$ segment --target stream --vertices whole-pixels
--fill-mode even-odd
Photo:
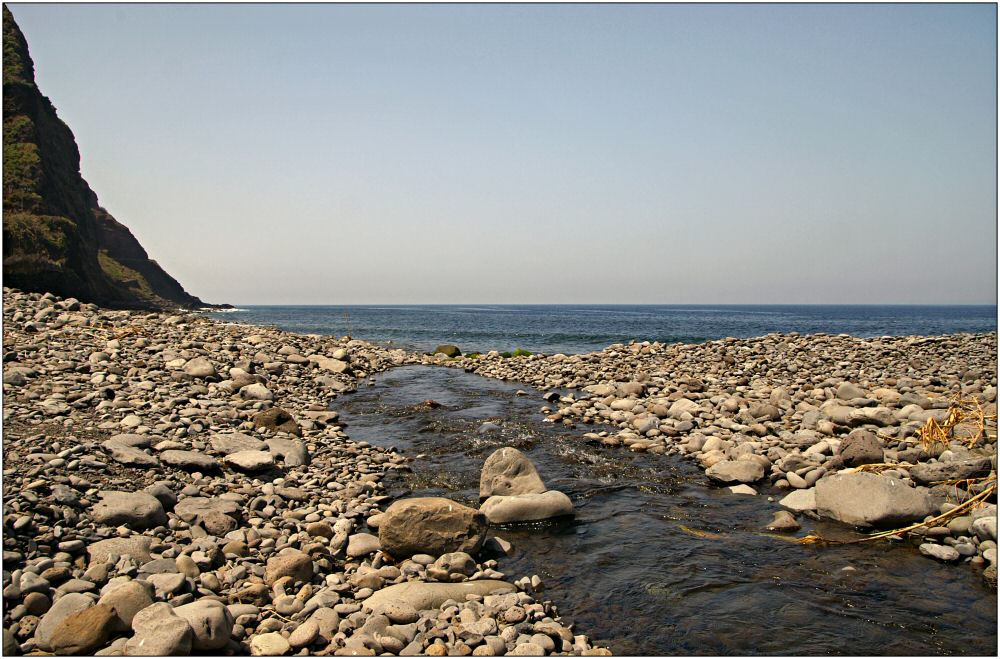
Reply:
[[[542,393],[527,386],[485,378],[456,369],[408,365],[377,375],[374,382],[334,401],[351,439],[396,448],[413,459],[413,473],[390,476],[385,483],[392,496],[446,496],[477,508],[480,469],[487,456],[502,446],[515,446],[532,460],[549,488],[564,491],[574,502],[577,516],[572,520],[493,530],[513,544],[512,555],[499,559],[499,569],[512,579],[537,573],[544,581],[540,598],[551,599],[576,630],[620,655],[820,655],[997,655],[997,596],[983,585],[980,572],[965,566],[947,566],[922,556],[908,542],[829,547],[801,546],[762,531],[779,506],[766,498],[783,494],[762,488],[760,496],[741,496],[709,485],[702,469],[681,457],[638,453],[588,442],[581,436],[594,427],[570,428],[542,421]],[[800,518],[804,530],[843,536],[843,526]],[[476,432],[485,421],[498,424],[499,430]],[[428,399],[441,403],[436,409],[421,404]]]

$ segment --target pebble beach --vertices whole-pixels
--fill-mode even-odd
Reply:
[[[538,405],[545,420],[579,430],[579,439],[634,452],[678,454],[704,468],[706,482],[739,495],[758,494],[773,511],[772,532],[794,534],[812,517],[838,520],[848,529],[881,530],[917,526],[904,537],[929,559],[980,572],[986,589],[996,588],[996,333],[862,339],[849,336],[783,334],[691,344],[630,343],[583,355],[421,354],[354,339],[295,334],[272,328],[218,322],[196,313],[114,311],[68,299],[4,289],[3,523],[4,654],[167,655],[201,653],[236,655],[610,655],[561,615],[536,574],[504,574],[500,564],[509,547],[498,524],[572,514],[572,502],[546,486],[521,455],[499,452],[484,465],[481,510],[420,496],[393,501],[381,481],[391,472],[406,473],[415,456],[353,440],[330,403],[394,366],[429,363],[529,385],[546,393]]]

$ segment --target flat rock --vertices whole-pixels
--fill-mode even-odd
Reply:
[[[217,434],[212,436],[210,440],[210,445],[215,452],[225,456],[234,453],[245,451],[260,451],[266,449],[266,443],[243,433],[229,433],[227,434]]]
[[[763,479],[765,472],[763,465],[758,462],[749,460],[723,460],[714,464],[705,471],[706,475],[713,481],[724,484],[739,483],[751,483]]]
[[[936,508],[929,497],[899,480],[869,473],[840,473],[821,479],[815,487],[817,510],[818,514],[849,524],[860,526],[892,527],[923,518],[935,512]]]
[[[189,471],[217,471],[220,465],[211,457],[200,452],[184,450],[176,450],[172,449],[161,452],[159,456],[160,460],[165,464]]]
[[[958,560],[961,556],[959,552],[954,548],[946,545],[941,545],[933,543],[924,543],[919,546],[919,550],[921,554],[932,557],[939,560],[948,562]]]
[[[99,541],[88,546],[87,550],[90,565],[104,563],[112,556],[128,556],[137,565],[141,566],[151,560],[150,551],[155,539],[146,536],[134,535],[127,538],[112,538]]]
[[[224,459],[226,464],[238,470],[246,472],[256,472],[271,469],[274,465],[274,457],[270,452],[257,450],[245,450],[228,454]]]
[[[139,531],[165,525],[167,524],[167,517],[159,500],[146,492],[131,492],[103,491],[98,493],[102,499],[92,507],[91,514],[95,523],[108,526],[117,526],[124,525],[131,529]]]
[[[766,526],[767,530],[782,532],[793,532],[802,528],[795,519],[793,515],[786,510],[775,511],[772,521]]]
[[[113,440],[109,440],[102,443],[102,447],[106,449],[110,454],[112,459],[121,464],[128,466],[142,468],[156,468],[160,466],[159,460],[155,457],[138,448],[118,443]]]
[[[515,587],[508,582],[497,580],[478,580],[455,583],[440,583],[408,582],[394,585],[378,590],[363,602],[363,608],[376,613],[396,603],[403,603],[418,611],[438,608],[445,600],[453,599],[463,603],[469,594],[484,596],[493,593],[504,593],[515,592]]]
[[[926,462],[917,464],[909,468],[910,477],[919,484],[928,484],[933,482],[973,478],[988,475],[993,467],[989,457],[962,460],[931,463]]]
[[[482,503],[480,510],[486,517],[490,523],[497,524],[517,522],[535,521],[564,516],[572,516],[574,512],[573,502],[564,493],[554,490],[538,494],[523,494],[511,496],[492,496]]]
[[[276,457],[282,460],[286,467],[304,466],[309,464],[309,455],[304,443],[300,440],[280,437],[275,437],[266,439],[266,445],[269,451]]]
[[[250,648],[251,656],[280,656],[286,654],[291,648],[290,642],[277,632],[269,632],[255,635],[250,639]]]

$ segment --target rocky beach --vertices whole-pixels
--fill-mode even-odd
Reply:
[[[876,338],[789,334],[691,344],[621,343],[587,355],[419,354],[362,341],[218,322],[196,313],[116,311],[53,296],[4,289],[4,653],[135,655],[191,654],[476,655],[609,654],[542,597],[539,576],[501,571],[509,546],[501,524],[572,516],[574,503],[514,448],[500,448],[483,463],[478,509],[439,497],[390,497],[383,482],[390,474],[406,475],[418,457],[353,439],[330,404],[395,366],[422,364],[445,366],[532,386],[546,394],[538,405],[545,420],[578,431],[579,441],[639,453],[677,454],[705,468],[705,482],[740,497],[758,493],[772,532],[802,537],[815,518],[843,522],[843,535],[806,542],[857,540],[855,529],[894,531],[930,559],[981,573],[985,592],[996,584],[996,334]]]

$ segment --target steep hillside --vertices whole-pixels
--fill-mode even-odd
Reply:
[[[80,155],[71,130],[59,118],[53,105],[38,89],[27,44],[10,11],[3,6],[3,284],[29,291],[47,292],[113,307],[148,308],[204,306],[200,300],[189,294],[148,255],[129,230],[99,205],[97,197],[80,175]]]

